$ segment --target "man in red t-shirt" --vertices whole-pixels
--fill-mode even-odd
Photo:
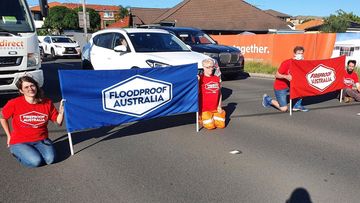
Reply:
[[[267,107],[273,106],[280,110],[280,111],[285,112],[289,109],[287,105],[288,101],[287,97],[289,92],[290,82],[292,78],[290,71],[291,61],[294,60],[303,60],[304,48],[300,46],[296,46],[293,51],[294,55],[294,59],[288,59],[282,62],[278,70],[277,71],[275,76],[274,89],[276,100],[271,98],[271,97],[266,94],[263,95],[262,106]],[[308,109],[301,105],[302,99],[298,99],[294,106],[293,107],[293,111],[301,111],[306,112],[309,110]]]
[[[221,99],[222,101],[221,90],[220,77],[214,74],[215,63],[213,59],[205,59],[202,63],[204,70],[204,72],[198,76],[199,82],[199,109],[202,121],[203,126],[208,129],[221,128],[225,128],[225,111],[221,107]]]
[[[354,69],[356,65],[356,61],[354,60],[349,60],[347,64],[347,70],[345,74],[344,81],[344,82],[346,86],[343,90],[344,96],[344,102],[350,102],[351,99],[354,99],[356,101],[360,101],[360,85],[357,73],[354,70]]]

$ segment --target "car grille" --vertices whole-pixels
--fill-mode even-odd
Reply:
[[[15,66],[19,66],[21,64],[22,60],[23,57],[11,56],[9,57],[0,57],[0,67]]]
[[[220,53],[219,55],[220,61],[222,64],[237,63],[239,59],[239,54],[235,52],[236,53]]]
[[[5,85],[9,85],[13,83],[14,78],[0,78],[0,86]]]
[[[76,54],[77,52],[75,48],[71,47],[67,47],[66,46],[65,51],[64,53],[67,54]]]

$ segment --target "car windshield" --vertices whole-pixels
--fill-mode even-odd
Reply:
[[[151,32],[147,33],[130,33],[129,36],[132,43],[136,52],[174,52],[191,51],[183,42],[173,35],[172,34],[162,33],[154,33]]]
[[[202,32],[178,32],[177,35],[181,40],[187,44],[191,45],[194,44],[216,44],[216,42],[208,35]]]
[[[20,32],[35,32],[34,27],[26,2],[23,0],[0,0],[0,32],[16,33],[14,34],[16,34]]]
[[[60,37],[52,37],[52,42],[55,43],[74,43],[70,38]]]

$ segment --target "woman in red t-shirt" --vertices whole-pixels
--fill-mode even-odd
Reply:
[[[225,128],[225,111],[221,107],[222,96],[221,95],[221,90],[220,77],[213,74],[215,66],[215,62],[211,59],[206,59],[202,62],[204,73],[198,76],[199,82],[199,109],[202,121],[203,126],[208,129],[221,128]]]
[[[53,163],[55,159],[55,150],[51,140],[48,137],[48,132],[47,125],[49,120],[61,125],[64,117],[64,112],[63,101],[60,102],[59,113],[56,109],[50,99],[44,98],[43,93],[38,84],[32,77],[24,76],[17,81],[16,85],[21,95],[19,97],[9,100],[2,110],[1,124],[7,136],[7,144],[10,149],[10,152],[16,157],[19,162],[28,167],[39,167],[44,160],[47,165]],[[12,121],[12,130],[10,129],[9,122],[10,118]]]

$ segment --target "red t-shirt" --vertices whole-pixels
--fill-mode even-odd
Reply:
[[[355,84],[359,82],[357,73],[354,71],[350,74],[346,71],[344,78],[344,83],[346,86],[346,88],[353,88],[351,87],[355,86]]]
[[[9,100],[2,110],[2,114],[4,119],[8,119],[12,118],[12,128],[11,135],[10,144],[14,144],[28,142],[34,142],[42,140],[48,138],[48,130],[47,128],[48,120],[55,121],[57,117],[58,113],[52,102],[48,99],[43,99],[42,103],[35,104],[31,104],[26,101],[24,95],[16,98]]]
[[[282,90],[290,87],[290,82],[286,79],[280,79],[276,78],[274,84],[274,89],[277,90]],[[284,61],[283,61],[280,66],[278,70],[279,73],[282,74],[286,75],[290,74],[290,70],[291,62],[293,59],[289,59]]]
[[[202,74],[200,75],[199,84],[199,105],[200,109],[199,110],[200,112],[211,111],[217,110],[217,109],[219,102],[219,98],[221,89],[220,82],[220,78],[217,76],[212,76],[208,77]]]

